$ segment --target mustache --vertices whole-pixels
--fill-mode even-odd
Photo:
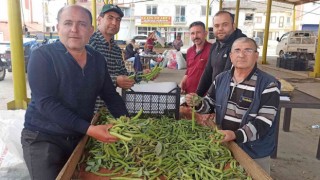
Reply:
[[[193,39],[193,41],[198,40],[202,40],[200,38],[197,38]]]

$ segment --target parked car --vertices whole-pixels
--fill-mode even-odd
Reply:
[[[140,47],[138,48],[143,48],[147,40],[148,36],[146,35],[136,35],[132,38],[135,39],[136,45]]]
[[[34,38],[23,38],[23,48],[24,52],[25,68],[27,71],[27,67],[30,55],[33,49],[34,49],[40,46],[40,43]],[[10,44],[8,45],[10,46],[6,49],[4,57],[7,62],[8,66],[8,72],[12,72],[12,64]]]
[[[304,59],[313,60],[315,56],[317,39],[313,31],[303,31],[299,30],[301,31],[291,31],[284,34],[281,38],[277,37],[278,44],[276,48],[276,54],[280,56],[281,56],[287,53],[289,54],[298,56]]]
[[[52,43],[58,40],[56,39],[49,39],[45,38],[45,39],[41,41],[37,40],[37,38],[23,38],[23,45],[24,53],[25,67],[26,73],[27,71],[27,67],[31,53],[33,50],[43,45]],[[12,62],[11,55],[10,42],[6,42],[7,44],[7,46],[2,50],[4,54],[4,58],[7,63],[7,66],[8,72],[12,72]]]

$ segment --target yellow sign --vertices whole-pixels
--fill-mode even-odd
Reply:
[[[153,26],[151,25],[166,26],[171,25],[171,16],[141,16],[141,25],[148,25]]]

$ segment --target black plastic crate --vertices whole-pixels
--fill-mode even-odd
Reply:
[[[297,71],[305,71],[307,68],[307,63],[308,65],[307,61],[298,59],[289,59],[291,60],[287,60],[285,68],[290,70]]]
[[[154,117],[159,118],[164,115],[165,116],[171,117],[177,119],[179,119],[180,94],[180,89],[177,85],[177,87],[173,89],[167,93],[157,92],[137,92],[130,89],[126,91],[122,89],[122,97],[125,103],[127,108],[130,115],[135,115],[142,107],[143,111],[143,116],[141,117]]]

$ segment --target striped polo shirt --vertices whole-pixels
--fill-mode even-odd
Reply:
[[[237,142],[242,143],[249,141],[253,141],[257,139],[261,136],[266,135],[273,122],[275,116],[277,111],[277,107],[279,103],[279,97],[280,91],[276,83],[270,83],[263,91],[261,95],[260,109],[255,119],[242,127],[240,127],[240,124],[244,115],[250,106],[253,100],[254,94],[256,87],[257,77],[256,68],[251,73],[243,82],[237,83],[233,80],[230,81],[230,93],[228,99],[227,108],[226,113],[222,122],[221,127],[222,129],[235,131],[237,137]],[[215,101],[215,97],[210,97],[208,94],[204,99],[203,103],[198,112],[203,113],[208,113],[213,110],[209,109],[214,107]],[[216,97],[215,88],[212,88],[213,93]],[[218,86],[215,83],[214,86]],[[232,75],[233,77],[233,70]]]
[[[128,76],[127,68],[126,70],[125,64],[122,58],[122,51],[118,45],[115,42],[113,38],[111,39],[110,43],[107,42],[102,34],[98,29],[91,37],[89,41],[89,45],[90,45],[97,51],[101,53],[104,57],[107,63],[108,73],[109,71],[110,76],[115,87],[116,87],[116,80],[117,76],[124,75]],[[100,107],[104,107],[105,105],[103,101],[100,97],[98,97],[96,103],[95,108],[96,112]]]

